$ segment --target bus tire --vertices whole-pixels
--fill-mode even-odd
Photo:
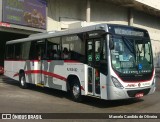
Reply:
[[[20,74],[19,78],[20,86],[21,88],[26,89],[27,87],[26,79],[24,74],[22,74],[24,73]]]
[[[73,80],[75,81],[71,82],[70,87],[70,93],[73,101],[77,102],[81,102],[82,101],[81,88],[79,80],[75,79]]]

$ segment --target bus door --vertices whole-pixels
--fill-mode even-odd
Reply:
[[[37,41],[36,48],[37,48],[38,58],[38,65],[37,69],[39,72],[37,85],[40,85],[38,86],[42,85],[43,87],[44,83],[44,74],[43,73],[45,69],[45,65],[46,53],[45,48],[46,50],[45,46],[46,46],[45,40],[39,40],[41,41]]]
[[[91,95],[100,96],[100,54],[102,41],[100,37],[100,39],[98,38],[96,39],[91,39],[87,41],[87,55],[88,71],[88,93]]]

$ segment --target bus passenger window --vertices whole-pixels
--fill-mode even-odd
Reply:
[[[12,43],[11,45],[7,45],[7,48],[6,59],[13,59],[14,57],[14,45]]]
[[[21,52],[22,44],[20,42],[19,44],[15,44],[15,59],[20,60],[22,57]]]
[[[63,48],[62,53],[63,54],[65,55],[61,55],[62,57],[62,59],[66,59],[75,60],[82,62],[86,61],[85,60],[85,41],[83,41],[82,37],[81,39],[81,34],[77,34],[72,35],[64,36],[62,38],[62,50]]]
[[[62,59],[70,59],[70,54],[67,48],[65,46],[64,50],[63,48]]]
[[[55,50],[55,49],[51,51],[50,54],[50,58],[53,59],[59,59],[60,57],[57,50]]]
[[[56,37],[54,38],[50,38],[46,40],[48,40],[47,43],[47,58],[51,60],[59,60],[60,58],[60,48],[61,50],[60,43],[60,37]]]

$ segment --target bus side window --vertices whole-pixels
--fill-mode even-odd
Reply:
[[[83,35],[81,34],[76,34],[72,35],[64,36],[62,38],[62,49],[63,49],[61,57],[62,57],[62,59],[76,60],[82,62],[86,61],[85,60],[85,42],[81,36]]]
[[[14,45],[12,44],[8,45],[7,44],[6,51],[6,59],[13,59],[14,57],[13,58],[14,54]]]
[[[51,49],[47,51],[47,55],[48,59],[55,59],[53,60],[58,59],[59,59],[60,56],[59,55],[57,50],[53,49],[54,50]]]
[[[29,58],[29,53],[31,42],[23,42],[21,45],[21,56],[22,60],[28,60]]]
[[[31,44],[29,54],[29,59],[32,60],[38,60],[39,55],[40,57],[40,52],[38,50],[36,46],[36,41],[35,41],[31,42]]]
[[[64,47],[62,55],[62,59],[70,59],[70,53],[66,47]]]
[[[22,44],[20,43],[16,44],[15,45],[15,59],[20,60],[18,59],[22,59],[21,50],[22,48]]]
[[[51,60],[59,60],[60,58],[60,37],[54,37],[56,38],[51,38],[47,39],[47,58]]]

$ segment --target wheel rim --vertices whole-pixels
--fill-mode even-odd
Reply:
[[[79,86],[78,85],[74,85],[73,88],[73,94],[75,97],[79,96],[80,90]]]
[[[21,80],[21,84],[23,87],[25,83],[24,78],[22,75]]]

